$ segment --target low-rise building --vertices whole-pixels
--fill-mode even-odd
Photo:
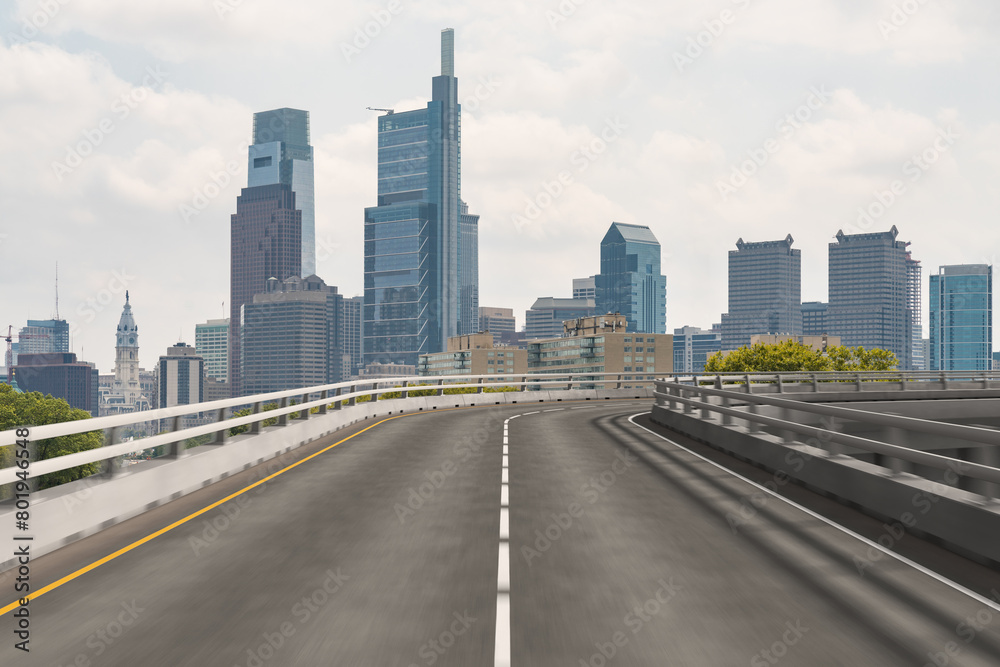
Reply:
[[[490,333],[479,333],[448,338],[447,351],[439,353],[420,355],[417,369],[420,376],[465,375],[509,375],[524,374],[528,372],[526,349],[499,346],[494,343],[495,337]]]

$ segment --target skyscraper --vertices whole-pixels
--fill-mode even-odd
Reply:
[[[613,222],[601,243],[601,272],[595,276],[597,314],[619,313],[626,316],[629,332],[661,334],[665,333],[666,323],[666,277],[661,274],[660,245],[648,226]]]
[[[938,275],[930,275],[929,313],[930,331],[930,370],[959,371],[991,371],[992,359],[992,267],[988,264],[943,266],[939,268]]]
[[[441,75],[432,79],[432,99],[425,109],[388,113],[378,118],[378,205],[365,209],[364,328],[364,357],[366,363],[391,362],[416,365],[418,355],[445,350],[448,337],[473,332],[478,328],[478,216],[470,214],[460,195],[460,165],[461,117],[454,66],[454,30],[441,31]]]
[[[195,347],[198,355],[203,357],[206,377],[211,377],[222,382],[226,382],[228,378],[228,353],[229,331],[229,319],[211,319],[204,323],[195,324]]]
[[[237,200],[237,213],[231,216],[231,276],[229,344],[229,379],[231,395],[235,397],[244,395],[240,374],[240,332],[242,324],[242,307],[252,301],[254,295],[265,291],[267,279],[272,278],[280,280],[301,274],[301,234],[302,212],[296,208],[295,195],[290,185],[281,183],[244,188]]]
[[[913,370],[915,340],[920,341],[920,262],[912,259],[908,248],[909,242],[897,241],[898,231],[894,225],[889,231],[851,235],[838,231],[836,243],[829,243],[829,278],[828,333],[840,336],[844,345],[886,349],[895,353],[901,370]]]
[[[341,308],[339,316],[340,337],[343,359],[343,366],[342,375],[345,380],[357,375],[363,364],[362,316],[364,301],[363,295],[341,299]]]
[[[20,344],[18,354],[61,353],[69,353],[69,328],[67,320],[52,319],[48,320],[27,320],[27,326],[20,328],[19,339]]]
[[[269,279],[264,292],[254,296],[252,302],[243,307],[244,318],[241,330],[241,374],[245,394],[254,394],[340,382],[343,378],[343,350],[340,340],[339,315],[342,309],[341,296],[333,286],[328,286],[316,275],[303,279],[292,277],[285,280]]]
[[[255,113],[253,121],[253,145],[249,146],[248,187],[278,184],[289,185],[295,195],[295,207],[302,212],[301,235],[301,276],[306,277],[316,273],[315,233],[315,208],[313,151],[310,142],[309,111],[285,108]]]
[[[783,240],[747,243],[741,238],[736,242],[737,250],[728,252],[728,312],[722,315],[721,330],[723,350],[732,350],[750,344],[750,337],[755,334],[802,334],[801,291],[801,250],[792,249],[793,238],[789,235]]]

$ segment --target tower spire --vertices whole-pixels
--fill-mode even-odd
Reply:
[[[454,28],[442,29],[441,40],[441,75],[453,77],[454,75]]]
[[[55,288],[55,314],[54,319],[59,321],[59,309],[58,286],[58,263],[56,260]]]

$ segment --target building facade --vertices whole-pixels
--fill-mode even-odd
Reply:
[[[915,366],[915,352],[921,338],[920,315],[920,262],[912,259],[907,242],[897,241],[898,229],[894,226],[887,232],[847,235],[839,230],[836,243],[829,243],[829,292],[828,321],[830,332],[840,336],[845,346],[886,349],[896,354],[900,370],[913,370]]]
[[[532,341],[528,343],[527,356],[529,373],[591,374],[596,386],[614,387],[617,382],[617,377],[610,379],[610,384],[600,384],[603,379],[599,374],[606,373],[620,374],[625,385],[642,379],[633,373],[653,373],[663,376],[671,375],[673,371],[673,336],[668,334],[631,334],[626,331]]]
[[[343,362],[343,373],[345,378],[357,376],[363,364],[363,354],[362,315],[364,303],[364,296],[356,296],[351,298],[343,298],[341,302],[340,325],[340,340],[342,348]]]
[[[708,358],[721,350],[721,333],[718,329],[706,330],[691,326],[685,326],[674,330],[673,339],[673,373],[703,373]]]
[[[152,409],[155,404],[148,390],[148,383],[144,386],[142,370],[139,365],[139,339],[138,328],[133,314],[128,291],[126,291],[126,301],[115,333],[116,353],[114,376],[109,385],[100,388],[100,399],[99,412],[100,416],[106,416],[135,413]]]
[[[249,395],[340,382],[343,378],[343,353],[339,338],[339,316],[342,298],[335,287],[326,285],[318,276],[303,279],[292,277],[282,281],[271,279],[267,281],[266,291],[253,297],[253,301],[243,307],[241,334],[241,368],[244,395]]]
[[[596,315],[595,300],[587,298],[582,299],[539,297],[525,314],[525,340],[560,337],[563,333],[563,322],[569,320]]]
[[[281,280],[301,275],[301,224],[302,212],[296,208],[295,194],[289,184],[273,184],[244,188],[237,200],[237,213],[231,217],[231,275],[228,379],[232,397],[246,395],[241,380],[241,315],[243,306],[252,302],[254,295],[264,292],[269,278]]]
[[[783,240],[747,243],[741,238],[736,242],[737,250],[728,252],[728,312],[722,315],[721,330],[722,350],[730,350],[749,345],[752,334],[787,334],[800,335],[802,331],[801,292],[801,252],[792,248],[793,238],[789,235]]]
[[[595,276],[595,297],[597,313],[620,313],[627,317],[629,330],[638,333],[665,333],[666,321],[666,278],[661,272],[661,251],[659,243],[648,226],[613,222],[601,243],[601,272]]]
[[[516,322],[513,310],[509,308],[479,307],[479,317],[478,332],[489,332],[497,336],[505,334],[513,334],[516,330]]]
[[[929,338],[930,370],[957,371],[989,371],[992,366],[992,266],[983,264],[941,266],[937,274],[930,276],[929,312],[930,334]]]
[[[419,355],[445,350],[448,338],[478,329],[478,216],[471,215],[461,197],[461,110],[458,101],[458,80],[454,75],[454,30],[447,29],[441,34],[441,75],[432,79],[432,98],[425,109],[387,113],[378,118],[378,205],[365,209],[364,310],[363,317],[365,366],[374,363],[416,364]]]
[[[801,304],[802,322],[802,331],[803,335],[815,336],[830,333],[827,314],[828,310],[828,304],[821,302],[805,302]]]
[[[596,300],[596,276],[592,276],[585,278],[573,279],[572,284],[572,298],[592,298]]]
[[[18,354],[69,353],[69,326],[67,321],[56,319],[48,320],[28,320],[26,326],[21,328],[18,337]]]
[[[197,353],[204,361],[206,377],[210,377],[224,383],[228,381],[229,318],[211,319],[203,323],[196,324],[195,331],[195,346]]]
[[[205,400],[205,363],[195,348],[182,341],[167,349],[167,354],[159,357],[158,365],[159,399],[158,407],[162,408],[201,403]]]
[[[315,210],[313,149],[310,143],[309,111],[286,108],[254,113],[253,122],[253,144],[249,147],[248,170],[248,187],[282,184],[289,186],[294,194],[295,206],[301,213],[301,229],[300,233],[301,251],[301,276],[313,275],[316,271]]]
[[[416,372],[422,376],[463,375],[500,375],[525,374],[527,370],[527,351],[523,349],[502,347],[495,344],[493,335],[489,333],[479,333],[449,338],[447,351],[420,356]]]
[[[36,392],[65,400],[72,407],[87,411],[95,418],[100,415],[98,386],[99,382],[99,372],[92,364],[78,361],[75,353],[20,353],[17,364],[13,369],[13,379],[22,392]]]

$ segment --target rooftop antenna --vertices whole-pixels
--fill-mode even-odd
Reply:
[[[55,290],[55,314],[54,319],[59,321],[59,312],[58,308],[59,304],[58,289],[58,263],[56,260]]]
[[[386,112],[386,115],[391,115],[395,112],[394,111],[393,109],[377,108],[370,107],[366,107],[367,110],[378,111]]]

